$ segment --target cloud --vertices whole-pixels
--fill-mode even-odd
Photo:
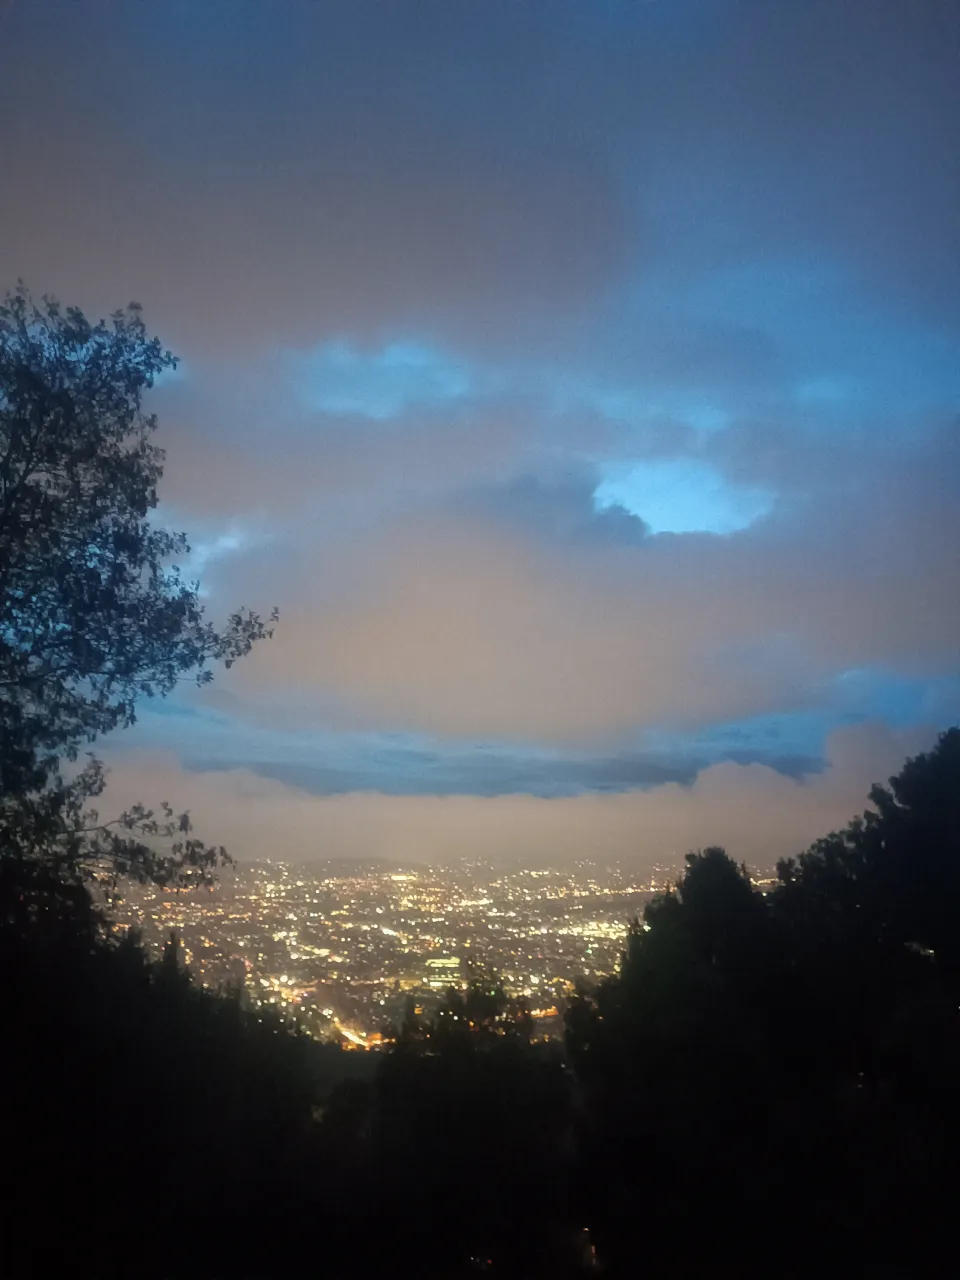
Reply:
[[[300,344],[346,333],[371,340],[390,324],[441,329],[482,342],[493,334],[533,332],[544,309],[561,316],[597,297],[624,264],[633,235],[605,156],[561,119],[520,130],[505,115],[506,101],[525,97],[521,56],[504,57],[486,38],[472,43],[473,21],[424,25],[415,5],[398,14],[336,14],[328,4],[295,3],[281,16],[256,0],[212,1],[199,19],[194,5],[133,6],[81,15],[72,2],[14,13],[2,99],[11,107],[28,91],[19,49],[43,46],[50,87],[27,120],[10,110],[5,158],[19,209],[33,206],[39,217],[24,220],[8,205],[0,222],[6,263],[92,307],[116,304],[105,291],[119,285],[137,295],[172,341],[218,357],[270,341]],[[469,73],[451,78],[447,56],[473,55]]]
[[[400,328],[503,353],[521,343],[532,352],[615,346],[604,320],[640,276],[659,275],[674,296],[706,274],[730,280],[762,263],[845,261],[854,291],[955,326],[958,273],[955,220],[960,174],[951,128],[960,107],[954,56],[959,22],[944,4],[906,6],[901,0],[851,0],[829,5],[770,0],[678,5],[541,0],[520,6],[353,3],[294,0],[281,13],[257,0],[208,0],[201,16],[193,3],[82,8],[69,0],[13,8],[4,33],[3,119],[6,180],[17,194],[0,212],[4,267],[93,307],[110,307],[135,292],[171,342],[216,356],[291,342],[302,346],[343,335],[371,338]],[[24,113],[32,54],[43,49],[49,89]],[[735,323],[756,345],[758,309],[751,299]],[[635,359],[644,345],[620,330]]]
[[[261,697],[244,700],[215,686],[143,709],[134,729],[124,732],[123,750],[174,750],[191,772],[219,772],[241,768],[321,796],[363,790],[398,795],[499,795],[524,793],[544,797],[573,795],[588,791],[613,792],[656,786],[669,782],[689,783],[706,764],[729,757],[743,763],[759,762],[794,777],[819,771],[821,737],[830,720],[790,724],[777,719],[761,725],[728,726],[693,740],[646,735],[606,751],[548,747],[542,744],[485,739],[456,741],[424,734],[336,730],[311,722],[310,708]],[[901,705],[912,706],[902,690]]]
[[[471,390],[471,376],[468,370],[427,347],[412,342],[392,342],[375,352],[364,352],[345,342],[324,343],[313,355],[297,357],[304,389],[303,394],[310,406],[325,413],[352,414],[379,420],[392,418],[410,405],[458,400]]]
[[[331,698],[359,723],[458,735],[580,740],[668,724],[692,726],[822,703],[837,672],[869,665],[930,676],[953,668],[960,613],[954,582],[958,521],[954,479],[939,454],[915,462],[906,476],[898,466],[878,466],[840,492],[797,501],[738,535],[649,536],[629,517],[597,529],[588,487],[514,486],[387,518],[338,547],[334,569],[304,553],[294,565],[274,559],[260,571],[276,593],[283,619],[275,639],[238,668],[236,688],[297,689],[297,698]]]
[[[960,350],[958,21],[947,6],[887,0],[529,1],[521,5],[383,0],[219,0],[102,6],[47,0],[8,8],[0,52],[0,270],[101,314],[134,296],[186,366],[153,394],[168,455],[161,514],[194,535],[193,561],[215,614],[240,603],[283,611],[276,639],[223,678],[225,732],[244,746],[231,761],[317,785],[353,785],[368,767],[284,757],[283,732],[383,735],[398,731],[449,739],[424,768],[451,786],[548,786],[537,752],[582,753],[578,765],[551,758],[561,786],[592,785],[648,760],[650,741],[684,777],[710,733],[732,760],[779,754],[763,737],[764,722],[807,715],[818,728],[783,757],[816,758],[825,733],[849,714],[902,718],[889,694],[903,680],[932,691],[957,662]],[[487,781],[456,752],[480,740],[499,744]],[[403,752],[390,757],[396,791],[417,771]],[[856,693],[848,673],[861,671],[877,683]]]
[[[760,765],[719,764],[703,770],[689,787],[671,783],[648,790],[545,799],[527,795],[423,797],[370,793],[320,797],[244,770],[197,774],[183,773],[172,756],[130,752],[114,763],[103,813],[140,800],[153,803],[166,798],[179,809],[189,808],[200,837],[227,844],[234,855],[246,859],[270,857],[315,861],[327,858],[383,858],[419,862],[495,856],[522,864],[541,859],[559,862],[577,857],[620,859],[643,870],[658,862],[680,862],[686,850],[718,842],[755,867],[770,868],[777,857],[793,855],[864,808],[869,786],[898,770],[906,754],[930,746],[930,734],[896,734],[875,725],[839,731],[829,740],[829,766],[820,774],[797,781]]]

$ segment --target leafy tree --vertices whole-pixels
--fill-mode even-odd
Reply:
[[[176,360],[148,335],[136,306],[95,325],[48,299],[36,305],[22,287],[0,307],[0,985],[3,989],[0,1076],[9,1156],[0,1179],[6,1221],[0,1244],[0,1270],[13,1275],[62,1274],[82,1256],[85,1269],[100,1276],[168,1276],[171,1263],[155,1246],[158,1217],[172,1224],[181,1254],[175,1268],[181,1275],[275,1274],[276,1234],[259,1211],[273,1197],[295,1198],[316,1132],[315,1106],[341,1072],[326,1050],[264,1010],[249,1011],[238,996],[200,991],[192,981],[172,936],[160,961],[150,960],[134,936],[119,940],[105,928],[84,881],[130,874],[182,885],[207,878],[225,853],[192,839],[188,817],[138,806],[106,823],[91,805],[106,781],[100,761],[77,759],[100,735],[133,723],[139,698],[165,696],[182,678],[205,684],[215,663],[230,664],[270,631],[258,615],[241,609],[220,629],[206,618],[196,586],[185,582],[176,564],[189,550],[185,539],[152,524],[164,454],[152,443],[156,422],[141,406],[145,392]],[[55,1229],[36,1231],[38,1212],[47,1215]],[[241,1242],[232,1226],[239,1215],[246,1225]]]
[[[48,298],[36,304],[22,286],[0,306],[0,844],[5,855],[45,856],[64,873],[107,859],[120,871],[164,879],[204,876],[224,855],[189,838],[189,822],[165,807],[157,813],[140,807],[107,825],[87,805],[104,790],[104,771],[95,759],[79,770],[63,767],[105,732],[134,723],[138,698],[167,695],[184,677],[206,684],[217,661],[229,666],[271,631],[259,614],[239,609],[220,630],[206,616],[196,585],[184,581],[177,563],[190,551],[184,535],[165,531],[152,523],[164,454],[152,441],[157,419],[143,410],[143,395],[177,360],[149,333],[135,304],[97,324]],[[174,845],[161,855],[162,840]]]
[[[908,761],[886,787],[875,785],[870,794],[872,808],[798,857],[778,864],[780,884],[772,897],[774,920],[792,961],[791,1020],[795,1028],[795,1061],[804,1063],[808,1097],[842,1137],[835,1147],[834,1205],[843,1210],[865,1256],[869,1249],[911,1275],[935,1265],[952,1243],[952,1198],[960,1181],[960,1104],[955,1083],[960,1073],[960,1028],[956,1013],[960,979],[960,728],[942,734],[933,750]]]
[[[639,1253],[653,1274],[683,1274],[702,1266],[712,1250],[746,1266],[739,1251],[742,1217],[756,1207],[756,1168],[769,1131],[771,1075],[766,1031],[764,966],[769,950],[767,906],[747,875],[721,848],[688,854],[685,872],[673,890],[654,897],[631,927],[619,972],[573,1002],[567,1016],[567,1046],[583,1088],[588,1120],[576,1196],[613,1274],[627,1274]]]
[[[929,957],[951,989],[960,997],[960,728],[954,727],[941,735],[934,749],[909,760],[887,787],[875,786],[869,795],[874,808],[855,819],[844,829],[824,837],[796,859],[783,860],[777,867],[780,883],[776,904],[785,922],[804,929],[823,946],[843,945],[869,951],[875,965],[882,950],[895,950],[902,960],[904,949]]]
[[[397,1040],[401,1050],[423,1053],[450,1052],[458,1050],[474,1051],[492,1046],[506,1039],[530,1040],[533,1026],[526,1000],[508,997],[497,974],[481,969],[474,969],[465,988],[448,988],[433,1017],[428,1019],[419,1019],[408,1010]]]
[[[960,901],[960,730],[949,730],[932,751],[909,761],[887,787],[873,788],[870,811],[779,868],[780,885],[764,898],[721,849],[691,855],[675,891],[654,898],[631,928],[620,972],[574,1002],[568,1014],[568,1048],[582,1084],[588,1121],[575,1195],[597,1238],[609,1274],[630,1275],[640,1254],[652,1274],[675,1275],[722,1263],[743,1274],[809,1275],[828,1253],[838,1267],[886,1275],[935,1274],[951,1243],[953,1198],[960,1181],[960,1026],[957,1019]]]
[[[577,1242],[568,1230],[567,1175],[573,1150],[571,1076],[552,1047],[531,1042],[529,1017],[521,1002],[508,998],[495,974],[476,970],[465,990],[450,989],[431,1018],[417,1019],[410,1009],[392,1047],[382,1058],[374,1088],[359,1111],[357,1090],[344,1091],[323,1121],[326,1133],[342,1134],[348,1124],[364,1159],[356,1178],[353,1204],[375,1213],[382,1233],[392,1240],[404,1266],[424,1276],[465,1276],[489,1266],[504,1276],[563,1275]],[[429,1229],[423,1230],[423,1214],[429,1215]]]
[[[7,1159],[0,1174],[5,1223],[0,1236],[0,1268],[7,1276],[60,1275],[80,1264],[87,1275],[169,1277],[174,1248],[178,1276],[277,1275],[275,1221],[262,1207],[294,1192],[305,1152],[316,1132],[312,1108],[329,1088],[334,1050],[301,1035],[269,1009],[246,1010],[238,999],[198,989],[179,960],[179,943],[172,941],[162,959],[151,960],[134,936],[118,941],[105,935],[81,886],[67,886],[76,896],[75,915],[45,912],[25,930],[0,920],[0,974],[4,990],[0,1071]],[[33,862],[33,873],[49,875],[45,864]]]

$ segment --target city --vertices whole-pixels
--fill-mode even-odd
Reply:
[[[321,1040],[341,1040],[345,1047],[374,1049],[382,1042],[384,1026],[398,1025],[412,996],[416,1008],[428,1013],[446,988],[467,981],[471,972],[496,972],[507,994],[527,1001],[538,1036],[560,1036],[563,1010],[578,981],[595,982],[617,968],[629,921],[640,913],[651,894],[673,882],[676,868],[657,867],[645,873],[579,861],[568,869],[506,870],[491,863],[463,862],[439,866],[316,863],[300,865],[266,860],[226,870],[213,888],[184,891],[137,885],[112,912],[119,932],[135,928],[154,951],[176,930],[193,977],[208,988],[241,987],[248,1003],[273,1005]]]

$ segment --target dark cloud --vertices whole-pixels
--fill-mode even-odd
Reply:
[[[608,296],[638,264],[647,271],[670,264],[673,283],[738,262],[810,254],[844,258],[872,294],[956,324],[960,166],[952,135],[960,104],[956,72],[960,19],[949,0],[907,5],[900,0],[743,0],[684,6],[682,19],[664,20],[665,5],[555,3],[436,5],[419,0],[345,5],[296,0],[280,8],[254,0],[117,6],[45,0],[13,9],[4,35],[4,155],[11,191],[2,225],[6,263],[85,301],[116,302],[116,289],[136,291],[174,340],[223,352],[268,342],[415,326],[497,348],[520,339],[541,352],[596,329]],[[46,93],[32,92],[35,66],[44,66]]]
[[[1,224],[7,259],[32,278],[53,275],[59,289],[103,305],[117,286],[133,290],[178,344],[235,356],[238,349],[340,334],[377,335],[399,324],[484,339],[505,327],[533,332],[550,312],[558,317],[591,301],[626,265],[630,231],[611,168],[589,142],[547,115],[532,129],[507,119],[506,97],[523,110],[524,77],[519,53],[496,56],[497,41],[472,41],[473,24],[427,23],[430,39],[411,38],[425,23],[417,5],[344,17],[338,6],[293,3],[286,13],[253,0],[203,6],[23,6],[10,26],[5,84],[5,165],[18,197]],[[32,60],[42,54],[49,93],[34,97],[31,113],[15,110],[31,94]],[[458,74],[447,58],[467,55],[467,74]],[[540,42],[536,29],[522,23],[518,36]],[[15,213],[26,206],[36,211],[28,225]]]
[[[372,792],[390,795],[472,795],[490,797],[520,793],[545,798],[593,792],[620,792],[673,783],[690,784],[698,771],[695,764],[667,762],[624,755],[575,759],[506,756],[490,750],[471,756],[456,753],[437,755],[406,749],[391,752],[358,767],[258,760],[228,759],[205,765],[185,755],[184,765],[199,772],[243,769],[314,795]],[[770,767],[794,776],[811,771],[809,763],[791,759],[770,761]],[[744,753],[739,763],[751,763],[750,753]]]
[[[306,859],[386,857],[404,862],[496,855],[521,861],[548,858],[555,862],[582,856],[623,860],[643,870],[665,861],[677,864],[685,851],[719,841],[755,866],[771,869],[776,859],[801,850],[824,831],[838,827],[863,806],[870,785],[896,771],[904,755],[929,746],[930,733],[892,734],[875,725],[839,731],[829,739],[824,770],[798,780],[763,766],[724,762],[702,770],[690,786],[668,783],[647,789],[543,798],[527,794],[477,795],[393,795],[358,793],[319,796],[245,770],[192,773],[181,770],[172,756],[126,751],[114,764],[106,800],[118,809],[137,800],[174,796],[190,810],[200,835],[223,840],[238,857],[259,857],[268,848],[273,856]]]
[[[549,477],[523,476],[505,485],[459,494],[456,501],[456,509],[461,515],[497,523],[524,536],[542,539],[549,543],[575,546],[596,542],[623,545],[637,545],[646,537],[648,530],[642,519],[617,506],[597,510],[593,499],[600,477],[596,472],[585,471],[578,474],[570,470],[565,474]]]

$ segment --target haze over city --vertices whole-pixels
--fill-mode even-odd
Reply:
[[[101,315],[132,298],[182,363],[150,393],[167,456],[159,516],[192,537],[186,576],[197,576],[213,615],[238,603],[281,613],[274,637],[210,686],[141,705],[136,728],[102,743],[114,803],[168,799],[239,857],[539,860],[600,856],[647,867],[712,842],[763,868],[849,818],[868,791],[957,717],[960,308],[957,10],[951,3],[557,0],[520,3],[223,3],[64,3],[8,3],[0,14],[1,274]]]

